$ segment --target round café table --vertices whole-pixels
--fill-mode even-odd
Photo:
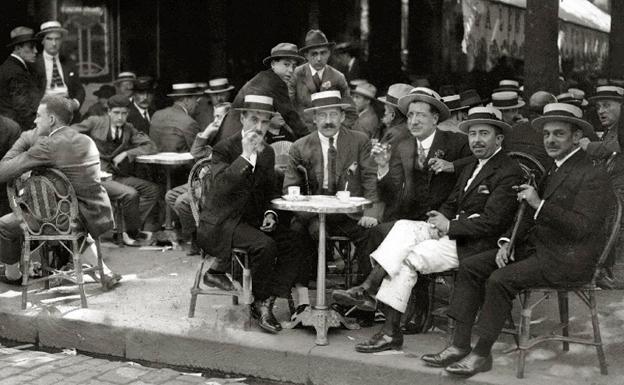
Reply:
[[[166,187],[167,191],[172,190],[171,181],[171,168],[174,166],[178,166],[193,163],[195,161],[192,155],[189,153],[162,152],[157,154],[136,156],[135,162],[147,164],[151,164],[160,165],[164,167],[166,178]],[[165,231],[170,234],[169,238],[172,242],[176,242],[175,234],[171,234],[173,229],[171,217],[171,208],[167,205],[165,205]]]
[[[326,214],[351,214],[360,212],[373,203],[365,198],[353,197],[346,201],[339,200],[335,196],[315,195],[309,196],[303,196],[303,200],[289,200],[282,198],[272,200],[272,205],[274,209],[290,211],[317,213],[319,218],[318,262],[317,271],[317,296],[316,305],[301,313],[294,322],[287,323],[286,327],[291,328],[301,323],[305,326],[313,326],[316,331],[316,337],[315,344],[320,345],[328,345],[327,331],[331,327],[338,327],[342,324],[349,329],[356,329],[360,326],[356,323],[348,322],[343,316],[328,307],[325,300],[326,276]]]

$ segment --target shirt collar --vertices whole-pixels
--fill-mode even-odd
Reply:
[[[432,144],[437,130],[434,130],[434,131],[430,136],[423,140],[422,141],[417,139],[418,143],[419,144],[424,148],[426,149],[430,148]]]
[[[318,135],[322,144],[330,145],[329,144],[329,138],[320,133],[320,131],[319,130]],[[337,140],[339,133],[339,131],[333,136],[334,140],[334,146],[337,142]]]
[[[483,159],[478,159],[479,165],[480,163],[482,167],[485,163],[486,163],[498,153],[502,150],[502,147],[498,147],[498,148],[492,155],[487,158]]]
[[[52,131],[50,133],[48,136],[49,137],[51,136],[60,130],[66,127],[69,127],[67,126],[60,126],[62,127],[58,127]]]
[[[317,72],[319,77],[320,78],[322,79],[324,73],[325,67],[324,67],[320,70],[317,71],[317,70],[312,67],[313,66],[309,64],[309,67],[311,71],[311,75],[314,76]]]
[[[11,53],[11,57],[12,56],[18,60],[26,67],[27,67],[26,63],[25,62],[22,58],[15,54]]]
[[[133,101],[133,103],[136,108],[140,113],[141,115],[145,115],[144,114],[146,110],[146,109],[141,108],[140,106]]]
[[[348,69],[351,70],[355,62],[355,57],[354,57],[352,58],[351,58],[348,64]]]
[[[43,55],[44,59],[48,61],[52,61],[58,57],[58,54],[53,56],[53,55],[48,54],[46,51],[43,51]]]
[[[181,104],[176,102],[175,105],[179,107],[188,115],[190,115],[187,109]]]
[[[555,160],[554,162],[557,168],[561,167],[565,162],[577,152],[582,148],[578,147],[577,148],[568,154],[567,156],[560,160]]]

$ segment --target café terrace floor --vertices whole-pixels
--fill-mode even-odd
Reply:
[[[0,337],[45,347],[74,348],[79,351],[115,356],[126,360],[145,361],[161,364],[210,369],[302,384],[470,384],[621,384],[624,373],[624,299],[622,291],[601,291],[597,293],[602,332],[609,368],[609,376],[600,375],[594,348],[572,344],[569,352],[562,352],[560,343],[542,344],[528,355],[525,379],[515,379],[516,353],[501,353],[515,344],[510,336],[503,336],[495,346],[494,370],[463,380],[447,375],[443,370],[424,366],[419,358],[423,353],[437,352],[445,346],[446,334],[438,328],[425,334],[406,336],[403,351],[368,355],[354,352],[354,344],[371,336],[380,326],[358,330],[330,329],[328,346],[315,346],[313,329],[284,330],[279,335],[270,335],[259,330],[252,320],[249,326],[247,313],[243,306],[232,306],[230,297],[212,296],[199,296],[195,318],[187,318],[192,280],[200,261],[198,256],[187,257],[183,250],[162,251],[158,250],[146,251],[128,247],[121,248],[105,242],[103,248],[107,264],[123,275],[123,283],[111,292],[103,292],[98,284],[87,284],[89,309],[81,309],[75,287],[61,286],[42,293],[34,286],[29,297],[29,307],[25,312],[20,309],[20,293],[11,286],[0,284]],[[575,297],[571,296],[571,332],[590,336],[591,326],[588,312]],[[534,314],[533,330],[548,330],[557,318],[556,300],[551,299]],[[287,318],[288,307],[285,300],[278,300],[276,314],[281,321]]]

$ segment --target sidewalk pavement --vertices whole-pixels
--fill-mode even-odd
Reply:
[[[356,353],[353,348],[356,342],[369,338],[379,327],[358,330],[330,329],[328,346],[315,346],[313,329],[284,330],[276,336],[261,332],[253,322],[249,325],[248,314],[244,306],[232,307],[230,297],[214,296],[199,296],[195,318],[188,319],[189,290],[199,263],[199,256],[188,257],[181,251],[140,251],[130,247],[118,248],[111,244],[103,244],[106,261],[116,271],[124,275],[123,283],[114,291],[103,293],[98,285],[87,285],[89,309],[81,309],[75,287],[60,287],[47,292],[29,294],[29,301],[33,304],[25,311],[20,311],[20,292],[0,284],[0,337],[49,347],[70,348],[134,360],[213,370],[303,384],[429,384],[458,384],[458,379],[448,375],[442,370],[424,366],[418,358],[425,353],[437,352],[445,346],[446,334],[440,331],[406,337],[402,352],[387,352],[371,355]],[[598,293],[600,320],[610,374],[604,377],[599,374],[595,349],[587,346],[571,345],[569,353],[562,353],[560,343],[542,344],[529,353],[524,381],[515,378],[516,353],[502,354],[504,350],[513,346],[513,338],[504,335],[495,346],[495,365],[492,371],[477,375],[464,382],[470,384],[529,384],[534,385],[571,384],[619,385],[624,374],[624,299],[621,291],[603,291]],[[588,313],[576,298],[571,297],[571,333],[591,335],[591,324]],[[556,298],[549,300],[534,313],[534,330],[546,330],[554,325],[558,316]],[[280,320],[286,320],[288,308],[285,299],[277,302],[277,315]]]

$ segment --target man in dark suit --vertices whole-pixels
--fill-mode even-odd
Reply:
[[[386,95],[376,99],[384,104],[384,114],[381,119],[381,127],[379,131],[379,135],[372,138],[378,140],[382,143],[387,143],[392,146],[406,138],[411,137],[407,127],[407,120],[405,115],[399,109],[398,104],[398,100],[409,93],[414,88],[410,85],[401,83],[396,83],[389,87]]]
[[[305,110],[311,106],[311,95],[322,91],[335,90],[339,91],[345,102],[351,105],[345,110],[345,118],[343,124],[346,128],[351,128],[357,118],[357,114],[351,100],[349,86],[343,74],[333,67],[327,64],[331,54],[330,49],[336,44],[333,42],[329,42],[323,32],[319,30],[310,30],[306,35],[304,46],[298,51],[307,58],[307,62],[301,65],[295,69],[293,82],[295,97],[294,99],[297,110],[310,130],[314,130],[315,126],[311,112],[305,113]]]
[[[133,125],[136,129],[149,136],[149,133],[151,118],[155,111],[152,104],[154,95],[154,82],[152,77],[148,76],[139,76],[134,82],[133,91],[134,93],[129,108],[128,113],[127,122]]]
[[[285,122],[294,132],[297,137],[305,136],[309,131],[294,107],[289,95],[288,84],[291,80],[296,66],[305,60],[298,53],[297,46],[290,43],[280,43],[271,49],[271,55],[263,60],[263,64],[272,68],[260,72],[245,84],[237,94],[232,104],[233,110],[229,113],[217,135],[217,141],[228,137],[240,132],[241,128],[240,114],[237,110],[244,102],[245,96],[251,94],[267,95],[273,98],[277,110]],[[271,125],[277,126],[277,117],[273,116]]]
[[[379,223],[382,209],[378,199],[375,170],[370,159],[370,143],[367,136],[360,132],[346,129],[340,125],[345,120],[344,109],[351,105],[343,102],[339,91],[325,91],[312,95],[312,104],[308,112],[313,113],[317,131],[297,140],[290,149],[290,157],[282,188],[287,191],[289,186],[300,186],[307,193],[315,195],[333,195],[340,190],[348,190],[352,196],[364,197],[373,202],[373,207],[365,209],[362,217],[354,217],[343,214],[328,215],[327,220],[328,233],[350,237],[355,244],[359,271],[367,273],[370,269],[370,263],[367,256],[362,256],[359,252],[365,240],[366,229]],[[293,226],[306,242],[309,249],[315,250],[314,243],[310,237],[316,237],[318,233],[318,216],[298,213]],[[315,264],[311,263],[307,265],[302,265],[297,283],[301,287],[306,288]],[[305,293],[298,293],[300,311],[306,310],[301,306],[310,304]]]
[[[367,82],[357,86],[352,92],[352,98],[358,114],[358,117],[351,129],[367,134],[369,138],[379,137],[379,118],[374,108],[375,98],[377,90],[375,86]]]
[[[232,92],[235,87],[229,83],[228,78],[215,78],[209,80],[203,96],[199,98],[198,105],[193,116],[202,131],[215,120],[214,110],[217,105],[225,103],[230,103]]]
[[[36,129],[24,132],[0,162],[0,183],[8,182],[26,172],[40,167],[55,168],[65,174],[76,192],[81,223],[92,237],[97,237],[113,227],[113,219],[110,201],[100,182],[100,162],[98,150],[94,142],[88,137],[67,126],[72,117],[73,106],[66,98],[58,96],[47,96],[42,99],[37,111]],[[19,266],[22,232],[19,220],[11,213],[0,218],[0,261],[5,264],[5,281],[18,285],[22,276]],[[122,277],[114,274],[104,265],[105,276],[101,277],[105,282],[106,287],[112,288]],[[83,261],[93,265],[97,265],[95,246],[93,242],[83,253]]]
[[[12,53],[0,67],[0,114],[17,122],[23,132],[33,127],[38,104],[41,98],[41,93],[37,84],[37,79],[32,68],[37,52],[36,44],[37,40],[32,29],[25,27],[17,27],[11,31],[11,40],[6,48],[12,49]]]
[[[123,243],[129,246],[143,246],[149,234],[140,231],[145,221],[149,217],[157,202],[160,192],[159,186],[152,182],[137,177],[133,167],[134,159],[140,155],[147,155],[156,153],[156,146],[145,133],[139,131],[127,122],[128,111],[131,101],[124,95],[115,95],[108,100],[108,114],[104,116],[94,116],[72,126],[76,130],[89,136],[96,144],[100,154],[101,169],[113,175],[112,180],[103,181],[102,184],[113,201],[120,200],[123,208],[124,218]],[[155,224],[149,231],[154,231],[158,229]]]
[[[588,282],[591,278],[604,241],[603,227],[604,215],[613,200],[605,173],[594,167],[584,151],[579,146],[580,139],[592,129],[591,124],[581,119],[582,111],[577,107],[561,103],[553,103],[544,107],[544,115],[532,121],[534,127],[543,131],[546,150],[555,163],[537,189],[527,184],[520,185],[517,195],[517,201],[525,201],[529,208],[522,219],[519,229],[515,257],[511,261],[508,234],[498,240],[499,247],[461,260],[454,295],[448,314],[457,321],[452,344],[439,353],[426,355],[421,358],[431,366],[446,367],[447,372],[466,376],[490,370],[492,366],[491,348],[498,336],[511,309],[513,300],[519,291],[526,288]],[[471,332],[479,307],[479,340],[471,352]]]
[[[0,159],[3,158],[20,136],[21,132],[20,126],[14,121],[4,116],[0,116],[0,141]],[[7,213],[11,212],[6,191],[6,186],[4,183],[0,183],[0,217]]]
[[[62,47],[63,37],[69,32],[62,27],[58,21],[48,21],[41,24],[40,30],[36,36],[42,40],[43,50],[42,55],[38,56],[35,64],[35,68],[41,93],[45,95],[59,95],[67,97],[74,102],[75,111],[78,111],[84,100],[85,96],[85,90],[79,78],[79,73],[76,63],[68,57],[58,55]]]
[[[493,108],[476,107],[470,110],[469,118],[459,126],[468,135],[470,148],[477,160],[463,169],[450,196],[438,209],[427,212],[428,221],[417,221],[401,220],[397,222],[382,243],[370,256],[377,263],[363,285],[344,291],[334,291],[333,298],[345,305],[362,305],[366,303],[375,304],[370,294],[377,291],[376,300],[382,303],[386,321],[382,329],[369,340],[355,346],[358,352],[369,353],[402,347],[403,338],[400,328],[401,314],[405,312],[412,289],[416,283],[418,273],[427,274],[444,271],[457,267],[460,260],[496,245],[497,238],[512,222],[517,203],[512,186],[517,185],[521,180],[522,171],[517,163],[506,156],[501,147],[505,134],[512,128],[502,121],[500,111]]]
[[[286,226],[289,221],[283,217],[278,225],[278,214],[270,209],[270,201],[280,195],[275,180],[275,152],[263,140],[272,115],[276,112],[273,99],[264,95],[247,95],[241,108],[242,132],[221,141],[214,147],[212,157],[212,180],[205,204],[201,211],[198,235],[198,245],[217,259],[203,277],[204,284],[228,290],[234,287],[224,272],[228,270],[232,248],[243,248],[248,252],[253,283],[253,296],[252,313],[262,329],[275,334],[282,328],[273,313],[273,305],[277,296],[287,297],[296,275],[300,251],[293,236]]]
[[[360,65],[360,61],[359,57],[360,53],[359,45],[351,42],[344,42],[336,45],[333,51],[333,58],[337,65],[339,70],[343,72],[348,83],[352,80],[365,78],[365,74]]]

